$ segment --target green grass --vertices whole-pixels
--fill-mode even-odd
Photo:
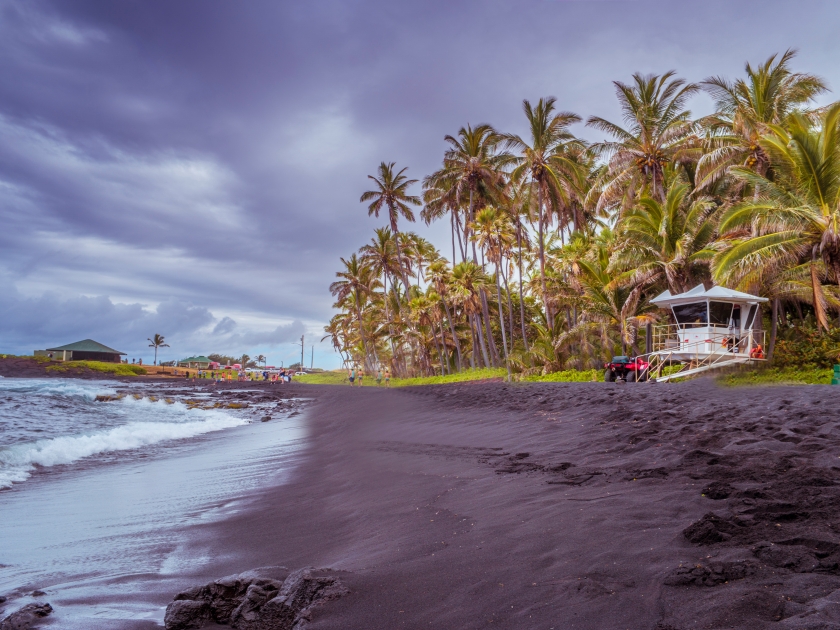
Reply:
[[[397,387],[453,383],[506,377],[506,369],[482,369],[465,371],[460,373],[444,376],[423,377],[403,379],[391,377],[391,387]],[[346,371],[331,371],[294,377],[294,381],[309,384],[340,385],[349,385]],[[363,386],[377,387],[375,376],[366,374],[363,380]],[[382,386],[386,385],[383,378]]]
[[[603,372],[595,369],[581,371],[577,370],[568,370],[551,373],[545,375],[529,376],[521,380],[528,382],[586,382],[599,381],[603,380]]]
[[[445,384],[492,379],[505,379],[507,375],[506,369],[502,368],[483,369],[469,370],[454,374],[443,376],[421,377],[404,379],[398,378],[391,378],[391,387],[398,387]],[[601,372],[595,369],[584,371],[570,370],[543,375],[526,377],[521,379],[514,373],[513,381],[521,380],[531,382],[588,382],[601,380],[602,376]],[[297,382],[312,384],[348,385],[346,371],[332,371],[304,376],[297,376],[293,379]],[[376,381],[374,377],[366,375],[363,381],[363,386],[376,386]]]
[[[347,373],[343,371],[324,371],[326,372],[308,374],[305,376],[293,376],[293,382],[297,382],[309,384],[330,385],[337,385],[346,384]]]
[[[138,365],[92,361],[67,361],[45,368],[49,371],[56,372],[66,372],[82,368],[86,368],[93,371],[120,376],[133,376],[146,374],[147,372],[144,368]]]
[[[423,377],[403,379],[398,379],[392,378],[392,386],[400,387],[407,386],[432,385],[473,381],[491,379],[503,379],[507,377],[507,371],[503,368],[485,368],[483,369],[470,370],[444,376]]]
[[[736,372],[720,376],[718,381],[727,386],[786,384],[830,384],[833,373],[832,369],[810,368],[767,368],[763,369]]]

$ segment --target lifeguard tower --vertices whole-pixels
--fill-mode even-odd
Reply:
[[[760,304],[768,299],[718,286],[706,290],[702,284],[684,293],[673,295],[667,290],[650,301],[662,309],[670,309],[675,324],[653,326],[651,351],[646,357],[649,364],[647,376],[660,382],[727,366],[764,360],[764,330],[754,330],[754,325],[760,314]],[[678,365],[681,369],[664,371],[665,367]]]

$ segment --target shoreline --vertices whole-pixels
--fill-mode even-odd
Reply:
[[[604,388],[602,384],[476,384],[395,390],[320,388],[308,413],[311,439],[289,484],[260,491],[240,514],[197,529],[192,552],[218,558],[194,577],[194,585],[262,566],[314,567],[339,571],[350,595],[314,608],[311,629],[428,627],[453,628],[683,628],[700,621],[707,628],[771,628],[781,619],[840,622],[826,617],[826,602],[840,592],[840,542],[833,511],[840,503],[835,391],[817,387],[725,389],[704,381],[660,388]]]

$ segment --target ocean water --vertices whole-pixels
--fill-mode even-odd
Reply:
[[[181,575],[198,574],[212,558],[195,550],[197,526],[233,514],[246,504],[249,494],[268,484],[282,483],[291,472],[305,436],[305,415],[292,417],[281,409],[252,406],[251,410],[189,409],[184,403],[130,396],[111,402],[95,402],[96,395],[114,395],[123,383],[66,379],[5,379],[0,379],[0,595],[9,598],[0,617],[30,601],[49,601],[55,609],[52,623],[63,628],[119,628],[132,621],[162,622],[161,589],[177,592]],[[46,591],[46,596],[31,596],[35,589]],[[146,393],[142,386],[135,386],[138,397]],[[257,421],[268,412],[272,422]]]

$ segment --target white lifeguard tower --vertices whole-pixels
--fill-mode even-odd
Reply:
[[[650,302],[664,309],[670,309],[675,324],[653,326],[651,352],[647,355],[649,376],[659,382],[665,381],[731,365],[764,360],[764,330],[756,331],[753,326],[760,314],[760,304],[768,299],[717,286],[707,290],[702,284],[684,293],[673,295],[667,290]],[[681,369],[663,374],[664,367],[681,364]]]

